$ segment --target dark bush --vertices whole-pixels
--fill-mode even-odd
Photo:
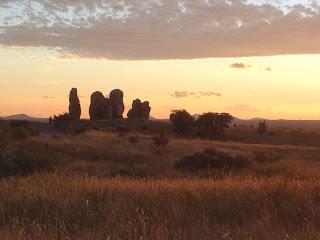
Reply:
[[[52,150],[46,145],[40,143],[34,142],[21,142],[8,145],[2,152],[0,163],[0,175],[4,176],[20,174],[22,175],[32,173],[38,171],[42,171],[47,170],[52,167],[56,160],[56,153]]]
[[[21,127],[28,127],[30,126],[30,122],[25,120],[12,120],[10,121],[10,125],[12,128]]]
[[[262,120],[264,121],[260,121],[257,129],[257,133],[259,134],[263,134],[267,133],[268,128],[266,120]]]
[[[170,121],[173,125],[174,131],[180,134],[189,134],[193,132],[194,125],[195,121],[194,117],[189,114],[186,110],[175,110],[171,113],[170,117]]]
[[[12,128],[11,132],[14,139],[23,140],[29,138],[31,135],[30,131],[25,127],[14,127],[16,128]]]
[[[164,131],[163,130],[159,136],[155,136],[152,138],[154,142],[155,145],[159,147],[162,146],[167,146],[169,143],[169,139],[166,135],[166,132]]]
[[[214,113],[208,112],[210,113],[205,113],[199,116],[196,122],[196,134],[202,137],[207,137],[211,138],[224,135],[224,132],[225,128],[228,128],[230,123],[232,122],[233,118],[229,113]]]
[[[55,127],[60,130],[67,130],[70,125],[72,121],[71,117],[69,113],[65,113],[58,115],[59,116],[54,115],[52,122]]]
[[[184,157],[180,160],[176,162],[175,167],[176,169],[188,171],[197,171],[215,169],[241,169],[246,168],[250,166],[250,161],[241,157],[235,157],[227,153],[213,149],[206,149],[202,152],[197,152],[193,155]]]

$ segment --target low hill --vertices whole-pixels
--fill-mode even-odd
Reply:
[[[13,115],[2,117],[1,118],[5,120],[24,120],[34,122],[48,122],[48,119],[46,118],[38,118],[32,117],[28,115],[24,114],[15,114],[17,115]]]
[[[233,124],[250,126],[254,125],[256,127],[260,121],[266,120],[270,128],[298,128],[309,129],[320,128],[320,120],[289,120],[283,119],[275,120],[271,120],[259,118],[255,118],[246,120],[235,118],[234,119]]]

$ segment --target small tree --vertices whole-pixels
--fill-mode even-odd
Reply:
[[[189,114],[186,110],[173,110],[170,116],[170,121],[173,125],[175,133],[176,132],[182,134],[187,134],[192,133],[194,126],[195,121],[194,117]]]
[[[229,113],[216,113],[208,112],[210,113],[205,113],[199,116],[199,117],[196,122],[196,126],[197,134],[200,136],[205,137],[209,137],[211,138],[216,136],[220,136],[224,135],[224,132],[225,128],[228,128],[230,123],[232,122],[233,118]]]
[[[263,134],[267,133],[268,128],[266,120],[262,120],[264,121],[260,121],[257,129],[257,133],[259,134]]]

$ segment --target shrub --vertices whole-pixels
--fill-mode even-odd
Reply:
[[[181,134],[189,134],[193,132],[194,124],[195,120],[193,116],[192,116],[185,110],[175,110],[171,113],[170,117],[170,121],[173,125],[174,131]]]
[[[264,121],[260,121],[257,129],[257,133],[259,134],[263,134],[267,133],[268,128],[266,120],[262,120]]]
[[[66,130],[70,125],[70,124],[72,121],[71,117],[69,113],[64,113],[57,116],[55,114],[52,121],[53,123],[53,124],[57,129],[62,130]]]
[[[220,136],[224,135],[224,129],[229,127],[229,124],[232,122],[233,118],[229,113],[214,113],[208,112],[210,113],[205,113],[199,116],[199,117],[196,122],[196,132],[199,136],[204,137],[209,137],[211,138],[216,136]]]
[[[177,169],[188,171],[197,171],[215,169],[241,169],[249,167],[250,161],[241,157],[235,157],[227,153],[213,149],[206,149],[201,152],[197,152],[190,156],[186,156],[176,162],[175,167]]]
[[[151,139],[153,139],[155,145],[159,147],[160,146],[167,146],[169,143],[169,139],[166,135],[165,129],[164,132],[163,130],[159,136],[155,136]]]
[[[21,127],[28,127],[30,126],[30,122],[25,120],[12,120],[10,121],[10,125],[12,128]]]
[[[46,145],[40,143],[34,142],[20,142],[9,145],[3,150],[0,163],[0,174],[3,176],[18,174],[27,174],[32,173],[36,171],[40,171],[47,170],[55,163],[56,158],[56,154]]]
[[[11,130],[11,131],[13,138],[16,139],[23,140],[28,138],[32,135],[31,134],[27,128],[25,127],[16,127]]]

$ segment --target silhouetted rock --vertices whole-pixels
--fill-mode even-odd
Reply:
[[[123,93],[121,90],[117,89],[110,91],[110,99],[112,111],[112,118],[123,118],[123,115],[122,117],[125,107],[123,101]]]
[[[146,101],[141,104],[140,113],[140,118],[145,119],[149,119],[150,114],[151,110],[151,106],[150,108],[149,103],[150,102]]]
[[[77,90],[76,88],[72,88],[70,92],[69,99],[69,110],[70,118],[73,120],[79,120],[81,115],[81,108],[79,99],[77,94]]]
[[[127,115],[129,119],[149,119],[150,114],[151,110],[151,107],[149,106],[149,102],[146,101],[142,103],[140,99],[137,99],[133,101],[132,105],[132,109],[130,110],[129,111]]]
[[[112,118],[112,112],[111,103],[109,98],[105,98],[101,92],[97,91],[91,95],[91,101],[89,109],[90,120],[103,120]]]

